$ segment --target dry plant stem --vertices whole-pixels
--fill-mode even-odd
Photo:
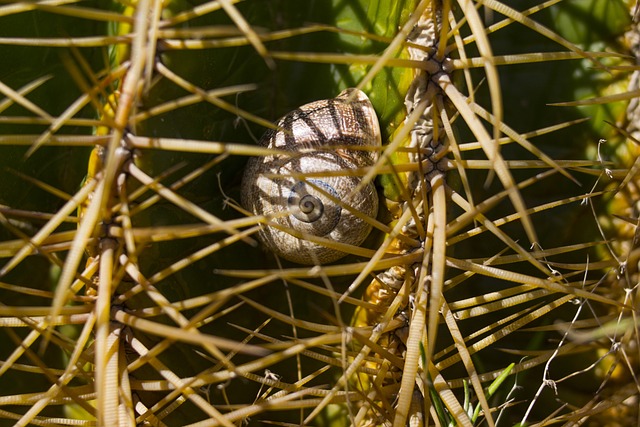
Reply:
[[[445,187],[444,176],[441,174],[437,174],[432,177],[430,182],[432,198],[433,214],[433,247],[431,273],[431,283],[429,309],[428,335],[431,339],[427,343],[427,360],[431,360],[432,356],[434,352],[438,323],[440,316],[441,306],[443,302],[443,289],[446,260],[446,228],[447,216],[446,212],[447,200],[445,192]]]
[[[118,426],[135,427],[136,425],[136,420],[134,406],[134,400],[132,394],[132,388],[127,367],[125,341],[123,339],[119,340],[120,346],[118,350],[118,383],[119,387],[118,391],[120,398],[120,402],[118,410],[119,422]]]
[[[114,290],[112,279],[112,274],[114,267],[115,252],[119,245],[113,240],[105,237],[100,244],[99,290],[95,308],[96,318],[95,354],[96,360],[95,380],[98,406],[98,421],[100,425],[118,425],[119,388],[118,379],[118,374],[119,326],[113,325],[110,318],[111,306],[111,297]]]
[[[407,349],[404,359],[404,365],[402,373],[402,380],[398,396],[398,400],[395,410],[393,427],[401,427],[405,425],[414,396],[415,383],[418,376],[418,364],[420,356],[420,349],[418,345],[410,345]],[[426,322],[427,290],[423,288],[415,291],[415,307],[411,320],[407,342],[412,343],[424,342],[426,335],[424,332]]]

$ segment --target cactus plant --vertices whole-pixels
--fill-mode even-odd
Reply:
[[[635,55],[633,5],[617,0],[586,0],[501,2],[493,0],[214,1],[104,1],[86,4],[44,1],[1,5],[0,132],[3,153],[0,335],[0,418],[2,425],[427,425],[543,425],[593,422],[599,425],[633,425],[638,422],[638,335],[635,253],[635,88],[628,54]],[[379,215],[362,217],[374,230],[362,245],[340,244],[283,227],[289,234],[346,252],[346,258],[327,264],[295,265],[261,248],[259,231],[276,226],[273,216],[240,205],[241,180],[248,157],[298,159],[311,148],[283,152],[257,143],[264,131],[296,135],[275,125],[277,119],[307,102],[332,98],[351,86],[366,92],[379,121],[382,147],[356,148],[346,139],[313,150],[357,158],[359,150],[372,150],[377,161],[333,173],[378,187]],[[317,185],[314,176],[291,175],[351,212],[349,197],[339,200]]]

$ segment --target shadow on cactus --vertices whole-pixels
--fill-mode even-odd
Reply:
[[[637,214],[610,212],[600,206],[615,192],[605,185],[607,171],[633,199],[635,163],[593,154],[602,134],[573,107],[577,97],[596,98],[590,117],[616,110],[596,85],[588,87],[588,75],[610,75],[612,83],[629,72],[614,40],[624,31],[550,2],[532,2],[527,10],[494,0],[305,3],[208,1],[196,6],[181,2],[79,5],[14,4],[1,7],[3,57],[15,58],[15,69],[0,69],[0,124],[7,179],[2,198],[1,333],[0,418],[3,425],[359,425],[542,425],[605,420],[616,412],[624,422],[637,418],[637,327],[633,268],[633,236],[618,250],[596,226],[617,217],[634,229]],[[603,28],[588,47],[560,26],[562,13]],[[627,9],[617,1],[610,5],[620,26],[628,25]],[[572,72],[586,76],[579,90],[571,84]],[[40,52],[46,52],[49,64],[39,67]],[[634,135],[617,124],[629,142]]]

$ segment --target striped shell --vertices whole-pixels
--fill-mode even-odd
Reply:
[[[302,106],[286,115],[277,122],[277,129],[266,132],[259,143],[269,148],[288,151],[291,155],[274,155],[251,158],[246,166],[241,193],[243,207],[258,215],[266,215],[271,222],[260,231],[259,237],[267,249],[288,260],[303,264],[329,263],[343,257],[346,253],[311,240],[314,236],[332,241],[357,246],[363,242],[371,230],[371,225],[354,214],[354,210],[370,218],[375,218],[378,210],[378,196],[373,182],[361,185],[362,176],[349,175],[350,171],[372,166],[378,158],[381,139],[378,121],[374,109],[366,95],[358,89],[347,89],[333,99],[316,101]]]

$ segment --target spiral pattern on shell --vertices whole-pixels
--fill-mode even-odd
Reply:
[[[365,94],[358,89],[346,89],[335,98],[309,103],[289,113],[277,122],[277,129],[266,132],[259,143],[270,148],[289,151],[291,155],[276,155],[251,158],[247,164],[242,183],[241,195],[243,206],[255,214],[270,217],[270,225],[262,228],[258,237],[267,248],[285,259],[302,264],[328,263],[343,257],[346,253],[310,240],[310,235],[349,245],[360,245],[371,231],[371,225],[353,213],[358,212],[375,219],[378,209],[378,195],[373,183],[368,183],[355,193],[363,178],[359,176],[348,175],[348,171],[373,165],[378,158],[381,141],[379,126],[373,107]],[[373,147],[368,150],[360,150],[359,147]]]

